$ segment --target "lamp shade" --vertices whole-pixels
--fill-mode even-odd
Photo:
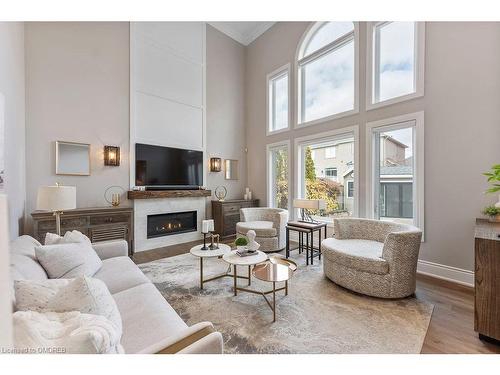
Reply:
[[[61,186],[58,185],[54,186],[45,186],[39,187],[38,191],[37,200],[37,209],[47,211],[62,211],[76,208],[76,187],[72,186]]]
[[[294,199],[293,203],[293,207],[295,208],[308,209],[325,209],[326,207],[326,201],[322,199]]]

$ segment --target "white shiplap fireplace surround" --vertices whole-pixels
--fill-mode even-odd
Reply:
[[[130,22],[130,188],[135,187],[135,143],[141,143],[203,151],[206,167],[206,134],[205,93],[206,89],[205,68],[206,25],[201,22]],[[181,197],[173,198],[134,199],[134,251],[138,252],[201,239],[201,222],[206,216],[207,197]],[[197,210],[198,231],[194,232],[175,234],[147,239],[147,215],[180,212]],[[207,173],[204,169],[203,180],[207,182]]]

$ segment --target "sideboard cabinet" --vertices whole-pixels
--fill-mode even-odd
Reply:
[[[496,343],[500,343],[500,223],[492,223],[482,219],[477,219],[475,230],[475,270],[474,274],[475,282],[475,303],[474,326],[475,331],[479,333],[480,338],[489,340],[493,339]]]
[[[99,207],[97,208],[81,208],[65,211],[61,217],[61,234],[63,235],[66,231],[77,230],[88,236],[92,242],[98,242],[117,239],[123,239],[128,242],[129,256],[133,255],[133,207]],[[34,237],[43,244],[47,232],[56,233],[56,225],[55,218],[51,212],[40,211],[36,211],[31,214],[34,221]]]
[[[250,207],[259,207],[259,199],[249,200],[244,200],[230,200],[220,201],[212,200],[212,216],[214,220],[214,225],[215,233],[219,234],[222,239],[236,235],[236,223],[240,221],[240,209]]]

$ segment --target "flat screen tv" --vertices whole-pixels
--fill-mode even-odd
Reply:
[[[203,152],[199,151],[151,145],[136,143],[135,153],[136,163],[136,186],[145,186],[151,188],[191,188],[203,186]]]

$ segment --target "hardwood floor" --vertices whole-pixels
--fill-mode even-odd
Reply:
[[[429,354],[433,353],[437,354],[452,353],[457,354],[480,353],[500,353],[500,345],[489,343],[479,340],[478,335],[474,331],[474,292],[471,288],[423,275],[418,275],[416,296],[434,304],[433,314],[421,353]],[[137,264],[144,263],[159,259],[187,253],[191,247],[199,243],[195,242],[161,248],[135,254],[133,259]],[[231,243],[230,239],[225,243]]]

